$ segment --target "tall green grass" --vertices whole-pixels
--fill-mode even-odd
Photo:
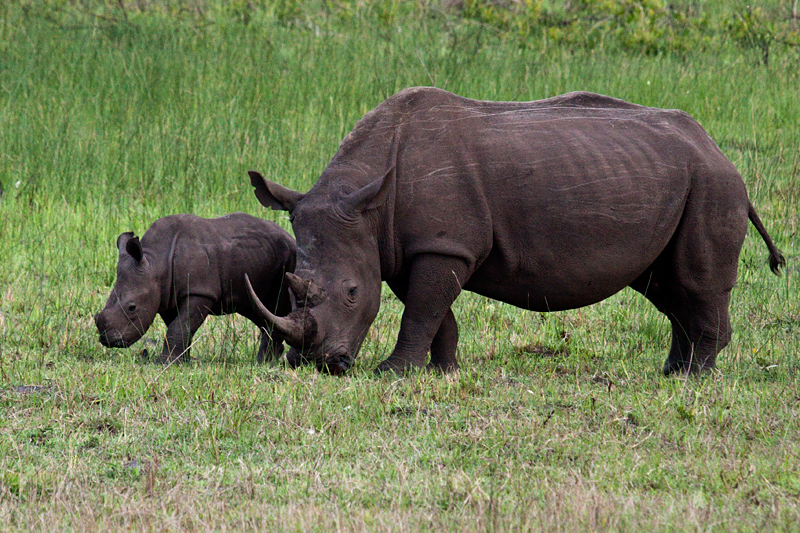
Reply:
[[[603,49],[566,48],[545,39],[524,45],[481,24],[411,14],[387,20],[327,15],[290,24],[273,13],[256,11],[247,24],[208,7],[201,18],[162,11],[106,11],[95,19],[64,2],[56,22],[18,7],[0,12],[0,295],[0,522],[7,529],[133,529],[442,530],[637,530],[792,529],[798,520],[800,430],[797,426],[800,313],[796,284],[800,145],[797,51],[787,48],[765,65],[733,42],[721,41],[711,50],[650,56]],[[253,363],[259,337],[252,325],[237,317],[209,319],[196,338],[193,365],[164,369],[139,358],[144,343],[160,343],[161,323],[131,350],[108,350],[98,344],[91,316],[101,308],[114,281],[115,237],[122,231],[142,233],[157,217],[185,211],[208,217],[241,210],[290,226],[284,214],[263,210],[253,195],[245,170],[258,169],[271,179],[303,192],[313,184],[355,121],[399,88],[432,84],[475,99],[534,100],[573,90],[591,90],[647,105],[686,109],[703,125],[741,172],[760,215],[788,259],[788,276],[769,275],[764,245],[753,230],[745,243],[732,304],[735,338],[719,357],[719,371],[703,378],[665,379],[658,374],[669,343],[668,321],[632,290],[588,308],[553,314],[531,313],[464,293],[456,303],[462,371],[450,376],[373,377],[371,371],[392,349],[403,308],[388,290],[352,375],[341,379]]]

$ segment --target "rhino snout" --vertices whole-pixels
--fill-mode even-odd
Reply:
[[[352,357],[346,349],[338,350],[324,354],[316,354],[304,353],[291,346],[286,356],[286,358],[291,368],[297,368],[302,365],[311,364],[315,366],[318,371],[334,375],[340,375],[346,373],[352,365]]]
[[[123,332],[109,325],[108,320],[103,313],[94,314],[94,321],[98,331],[99,341],[103,346],[111,348],[128,348],[132,343],[127,341],[124,337]]]
[[[97,329],[99,333],[103,336],[104,331],[108,329],[106,326],[106,321],[102,315],[102,312],[94,315],[93,319]]]

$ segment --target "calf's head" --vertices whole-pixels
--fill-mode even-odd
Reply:
[[[378,209],[385,202],[393,182],[393,171],[364,187],[350,191],[315,189],[304,195],[265,179],[259,173],[251,171],[250,177],[259,201],[266,207],[289,211],[297,243],[297,266],[294,274],[286,274],[286,280],[294,297],[293,311],[287,317],[276,317],[259,304],[252,289],[251,296],[263,316],[283,334],[292,348],[287,356],[290,364],[311,363],[321,370],[337,374],[344,372],[352,365],[369,328],[376,316],[380,305],[381,277],[378,235]]]
[[[94,317],[101,344],[108,347],[127,347],[139,340],[151,325],[158,311],[161,298],[161,290],[149,259],[145,255],[139,239],[131,232],[121,233],[117,240],[117,246],[119,253],[116,282],[103,310]]]

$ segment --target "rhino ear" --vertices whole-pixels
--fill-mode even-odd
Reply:
[[[296,191],[292,190],[266,179],[258,171],[247,171],[250,177],[251,183],[255,189],[255,194],[261,204],[266,207],[276,210],[284,210],[291,211],[297,203],[304,195]]]
[[[142,263],[144,255],[143,254],[143,250],[139,238],[135,236],[133,236],[126,241],[125,248],[126,252],[138,263]]]
[[[125,247],[128,240],[134,237],[134,232],[125,232],[120,234],[116,242],[117,249],[121,252]]]
[[[347,195],[344,200],[353,211],[360,212],[371,210],[383,205],[393,187],[395,175],[395,168],[393,165],[383,177],[354,192]]]

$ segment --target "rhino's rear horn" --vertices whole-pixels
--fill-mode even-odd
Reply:
[[[294,295],[297,301],[300,302],[306,300],[308,291],[308,284],[300,277],[288,271],[284,276],[288,286]]]
[[[295,297],[297,305],[301,307],[312,307],[321,304],[327,297],[327,293],[312,280],[306,280],[292,273],[286,272],[285,277],[288,285]]]
[[[247,274],[245,274],[245,281],[250,299],[257,311],[265,321],[271,324],[276,331],[283,335],[287,343],[291,345],[302,345],[304,340],[304,328],[302,323],[286,317],[279,317],[270,312],[259,299],[254,290]]]

